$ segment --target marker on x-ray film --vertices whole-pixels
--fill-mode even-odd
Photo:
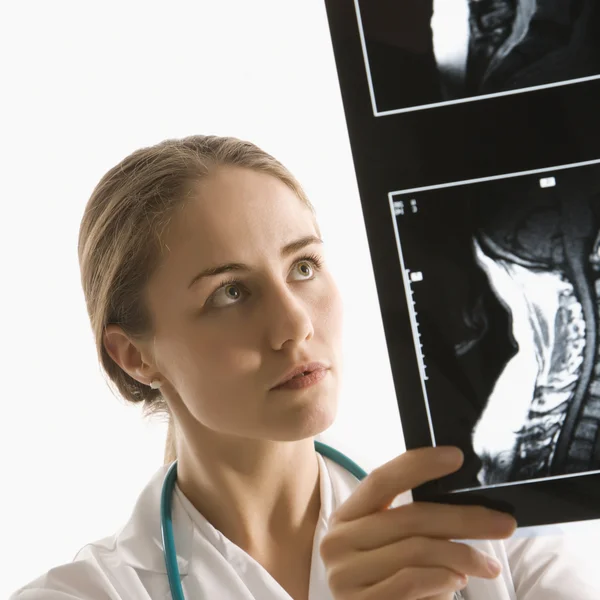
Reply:
[[[404,215],[404,202],[402,201],[394,201],[393,205],[394,209],[394,213],[396,216],[400,215]]]
[[[546,188],[553,187],[556,185],[556,181],[554,177],[547,177],[545,178],[540,178],[540,187],[542,188]]]

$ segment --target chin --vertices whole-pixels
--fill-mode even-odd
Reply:
[[[286,415],[286,419],[287,423],[281,427],[281,441],[298,441],[304,439],[312,438],[328,429],[334,422],[337,415],[337,396],[327,394],[322,397],[316,402],[308,406],[304,406],[301,410],[291,411],[293,414]]]

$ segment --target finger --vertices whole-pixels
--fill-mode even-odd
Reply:
[[[491,540],[508,538],[513,534],[517,524],[512,516],[480,506],[460,506],[417,502],[367,516],[357,520],[340,524],[327,537],[327,545],[335,552],[337,548],[353,548],[360,551],[364,551],[385,546],[410,537],[425,537],[448,540],[473,539]]]
[[[421,600],[426,597],[440,595],[444,598],[446,593],[451,599],[453,591],[464,589],[469,579],[445,568],[407,568],[399,571],[389,578],[370,587],[366,588],[360,598],[366,600],[397,600],[401,598],[405,600]]]
[[[408,451],[372,471],[359,485],[352,494],[331,516],[330,522],[351,521],[378,511],[388,507],[395,497],[424,483],[447,475],[457,470],[462,464],[464,458],[460,449],[453,447],[437,447],[435,448],[422,448]]]
[[[347,557],[344,563],[345,583],[349,588],[373,585],[390,577],[401,568],[418,567],[445,568],[464,575],[492,579],[499,575],[501,567],[492,557],[466,544],[442,540],[414,537],[373,550],[357,552]]]

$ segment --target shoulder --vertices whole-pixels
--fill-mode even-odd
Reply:
[[[82,551],[89,552],[92,547],[95,560],[88,558],[78,560],[55,567],[14,592],[8,600],[115,600],[119,597],[112,592],[106,571],[101,559],[102,551],[98,552],[101,547],[91,545],[85,547]]]
[[[141,493],[127,522],[118,533],[85,545],[75,556],[72,562],[57,566],[15,591],[9,600],[118,600],[122,598],[139,597],[149,584],[160,591],[163,583],[156,583],[157,578],[161,580],[164,566],[161,544],[161,535],[159,511],[160,493],[165,469],[163,465],[153,476]],[[175,516],[182,511],[176,503],[173,511]],[[188,540],[184,531],[180,536],[184,540]],[[184,573],[186,565],[181,565],[180,570]],[[186,542],[182,542],[181,547],[187,548]],[[179,527],[188,525],[186,520]],[[174,527],[179,522],[175,517]]]

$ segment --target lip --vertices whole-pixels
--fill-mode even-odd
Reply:
[[[319,362],[311,362],[309,363],[301,364],[296,366],[285,374],[276,385],[271,388],[273,390],[280,389],[287,387],[286,384],[290,385],[292,381],[294,382],[301,382],[304,378],[293,379],[298,375],[305,373],[305,377],[308,378],[312,375],[311,379],[319,379],[322,377],[316,377],[324,374],[330,368],[326,365]]]

